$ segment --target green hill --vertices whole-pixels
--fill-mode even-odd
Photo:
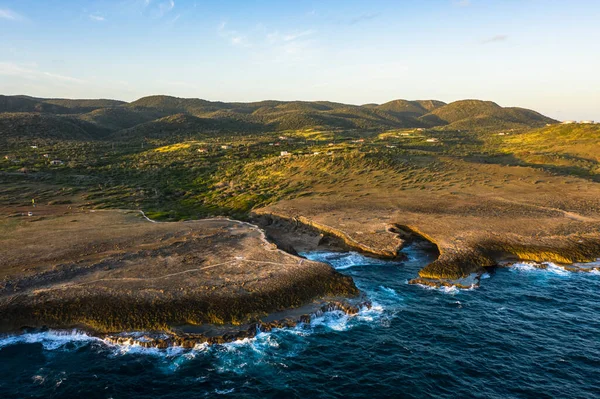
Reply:
[[[429,113],[419,118],[424,122],[428,123],[432,126],[445,126],[450,129],[459,130],[488,130],[514,128],[527,128],[544,126],[545,124],[558,122],[533,111],[521,108],[504,108],[495,103],[490,101],[470,100],[464,100],[451,103],[435,109]]]
[[[202,118],[187,114],[179,113],[180,114],[171,115],[155,120],[137,125],[133,127],[115,132],[111,136],[112,139],[121,140],[127,140],[144,138],[157,139],[165,139],[174,140],[184,138],[199,138],[205,136],[212,136],[222,133],[236,133],[243,132],[256,131],[262,126],[248,123],[230,118]]]
[[[166,138],[170,136],[192,136],[198,134],[245,133],[309,129],[330,130],[346,129],[359,130],[385,130],[407,128],[435,128],[451,130],[492,131],[541,127],[555,121],[531,110],[519,108],[504,108],[493,102],[474,100],[459,101],[448,104],[434,100],[422,100],[410,101],[400,99],[381,104],[352,105],[326,101],[277,101],[271,100],[248,103],[215,102],[201,99],[155,95],[141,98],[130,103],[113,100],[89,100],[47,99],[24,96],[0,96],[0,114],[22,112],[61,115],[71,114],[70,123],[83,127],[84,131],[103,132],[90,134],[95,138],[109,136],[114,139],[128,139],[134,137]],[[41,130],[36,134],[42,134],[45,130],[56,132],[53,127]],[[65,138],[73,129],[66,129]],[[48,119],[47,124],[59,123]],[[114,134],[107,135],[108,130]]]
[[[72,117],[35,113],[2,113],[0,116],[0,140],[20,141],[25,140],[51,139],[60,140],[80,140],[80,141],[101,139],[107,136],[108,131],[90,123]]]
[[[50,104],[55,105],[69,109],[71,113],[85,113],[100,109],[118,107],[127,103],[123,101],[104,99],[43,99],[42,102],[46,104]]]
[[[56,114],[67,114],[71,112],[69,109],[63,106],[55,104],[46,103],[37,99],[27,97],[15,96],[8,96],[0,95],[0,113],[27,112],[53,113]]]
[[[392,113],[408,116],[417,117],[422,116],[446,104],[440,101],[431,100],[419,101],[395,100],[376,106],[375,108],[385,111],[394,112]]]
[[[96,124],[100,127],[115,131],[130,128],[168,115],[168,113],[153,109],[140,109],[125,107],[111,107],[109,108],[101,108],[79,116],[81,120]]]

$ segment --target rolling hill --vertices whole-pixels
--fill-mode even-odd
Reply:
[[[26,120],[36,125],[35,135],[53,137],[73,135],[72,139],[80,139],[86,135],[94,139],[108,138],[119,140],[126,140],[137,137],[160,138],[226,133],[239,134],[258,132],[310,129],[331,130],[342,129],[365,130],[385,130],[403,128],[434,128],[453,130],[489,131],[518,128],[536,128],[555,121],[534,111],[520,108],[504,108],[493,102],[476,100],[457,101],[449,104],[434,100],[395,100],[382,104],[352,105],[326,101],[265,101],[246,103],[215,102],[196,98],[181,98],[159,95],[140,98],[130,103],[113,100],[88,100],[46,99],[23,96],[0,96],[0,114],[31,113],[26,117],[9,116],[8,120],[29,138],[34,128],[25,129]],[[65,123],[82,129],[66,128]],[[62,115],[69,115],[69,119],[56,118]],[[34,114],[49,116],[35,118]]]
[[[71,113],[69,109],[60,105],[46,103],[37,99],[21,96],[6,96],[0,95],[0,113],[25,112],[34,112],[58,114],[64,114]]]
[[[97,140],[105,138],[110,131],[103,129],[94,124],[75,118],[67,116],[53,115],[37,113],[0,113],[0,140],[20,141],[27,140],[43,140],[47,139],[58,140],[75,140],[80,141]]]
[[[531,127],[540,127],[550,123],[556,123],[556,121],[531,110],[520,108],[504,108],[491,101],[469,100],[458,101],[436,108],[428,114],[422,116],[420,119],[429,123],[434,126],[445,126],[453,130],[484,130],[514,128]]]

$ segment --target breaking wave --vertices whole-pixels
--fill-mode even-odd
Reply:
[[[453,287],[418,287],[406,284],[426,264],[424,255],[415,251],[402,263],[367,258],[360,254],[306,253],[308,258],[332,263],[338,270],[353,277],[357,285],[371,299],[373,306],[351,316],[339,311],[328,312],[312,318],[310,323],[259,333],[253,338],[220,345],[198,345],[194,348],[145,348],[139,345],[115,345],[79,331],[31,331],[18,335],[0,337],[0,391],[10,397],[234,397],[238,398],[369,397],[471,397],[475,388],[479,396],[494,399],[517,396],[532,397],[542,391],[550,397],[562,397],[566,391],[573,397],[595,397],[595,377],[600,366],[600,341],[593,339],[600,331],[596,316],[600,311],[600,279],[593,269],[587,273],[572,273],[557,265],[547,264],[542,269],[533,264],[521,263],[498,270],[476,290]]]

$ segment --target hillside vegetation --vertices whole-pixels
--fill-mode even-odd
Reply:
[[[433,241],[440,251],[440,259],[421,271],[421,278],[457,278],[495,264],[497,254],[525,260],[586,261],[600,255],[597,223],[600,218],[600,125],[562,125],[531,110],[501,107],[495,103],[470,100],[448,104],[432,101],[398,101],[357,106],[329,102],[293,102],[225,103],[153,95],[129,104],[109,106],[84,113],[0,112],[0,213],[15,219],[34,221],[55,213],[77,209],[142,209],[150,219],[183,220],[225,215],[244,220],[259,214],[325,227],[325,231],[377,253],[394,253],[390,230],[413,231]],[[39,104],[43,100],[18,98],[11,101],[11,107]],[[66,107],[66,103],[49,105]]]
[[[23,96],[0,96],[0,115],[7,113],[28,113],[32,115],[21,117],[39,121],[34,115],[68,115],[69,119],[45,118],[42,124],[38,123],[35,130],[29,129],[23,137],[44,139],[49,138],[65,138],[73,132],[73,141],[83,138],[119,140],[170,139],[176,141],[184,137],[200,137],[217,134],[253,134],[257,132],[281,132],[311,129],[318,130],[346,130],[385,131],[391,129],[418,128],[436,128],[446,130],[494,131],[504,129],[522,129],[540,127],[555,121],[531,110],[516,108],[504,108],[492,102],[473,100],[458,101],[448,104],[434,100],[395,100],[381,105],[371,104],[360,106],[324,101],[265,101],[249,103],[231,103],[164,96],[151,96],[142,98],[130,103],[113,100],[89,100],[45,99]],[[62,129],[66,122],[77,125],[79,129]],[[14,132],[3,136],[15,136]]]

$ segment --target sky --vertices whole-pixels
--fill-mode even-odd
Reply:
[[[495,101],[501,105],[531,108],[557,119],[600,119],[600,0],[356,0],[285,1],[261,0],[217,1],[177,0],[0,0],[0,94],[25,94],[39,97],[64,98],[111,98],[129,101],[148,95],[159,94],[224,101],[295,100],[325,100],[356,104],[387,102],[394,99],[435,99],[447,102],[471,98]]]

